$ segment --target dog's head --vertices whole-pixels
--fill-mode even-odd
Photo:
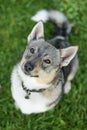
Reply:
[[[57,49],[46,41],[44,39],[44,34],[43,23],[40,21],[41,22],[37,23],[28,37],[28,43],[24,53],[22,59],[20,63],[20,66],[24,74],[31,77],[35,77],[38,82],[40,83],[44,83],[48,84],[49,83],[53,80],[56,75],[56,73],[59,68],[60,67],[67,66],[74,57],[78,49],[78,47],[77,46],[71,47],[67,47],[69,48],[59,50]]]

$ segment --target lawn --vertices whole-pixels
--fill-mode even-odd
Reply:
[[[0,130],[87,130],[87,0],[33,0],[0,0],[0,83],[2,87],[2,89],[0,89]],[[69,94],[65,95],[64,96],[57,106],[52,110],[48,112],[39,114],[23,115],[20,111],[15,109],[14,104],[14,102],[11,95],[10,78],[13,67],[18,61],[19,58],[24,50],[25,47],[27,42],[27,37],[32,28],[35,23],[30,20],[31,16],[35,14],[35,12],[43,8],[52,9],[57,9],[64,12],[73,25],[72,32],[69,37],[69,40],[72,45],[78,45],[79,47],[78,55],[79,59],[79,69],[77,74],[75,78],[72,82],[72,89]],[[46,38],[50,38],[54,32],[53,27],[52,25],[47,23],[47,24],[43,25],[45,26],[45,32]]]

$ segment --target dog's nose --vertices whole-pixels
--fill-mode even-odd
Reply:
[[[33,70],[34,68],[34,66],[29,62],[27,62],[24,67],[25,71],[28,72]]]

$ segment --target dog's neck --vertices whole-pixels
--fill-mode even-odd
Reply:
[[[25,98],[28,99],[29,99],[29,97],[32,92],[36,92],[39,93],[44,91],[47,90],[43,88],[38,90],[34,89],[29,89],[23,84],[23,80],[22,83],[22,85],[21,85],[23,89],[26,93],[26,94]]]
[[[26,94],[25,99],[29,99],[31,94],[32,93],[36,93],[34,92],[39,93],[40,93],[45,91],[52,87],[57,87],[60,83],[61,81],[62,85],[61,88],[62,86],[62,94],[63,92],[63,83],[64,85],[63,75],[61,71],[62,70],[59,70],[56,75],[53,81],[51,82],[49,87],[48,88],[44,88],[44,87],[37,90],[38,89],[30,89],[26,86],[25,86],[23,81],[21,81],[21,85],[23,90],[24,90]]]
[[[39,90],[35,89],[29,89],[23,84],[23,80],[22,82],[22,86],[23,90],[25,90],[27,94],[29,90],[30,93],[31,92],[42,92],[46,90],[45,88],[37,89]]]

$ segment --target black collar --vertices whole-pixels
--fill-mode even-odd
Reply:
[[[43,88],[38,90],[34,89],[32,89],[32,90],[27,88],[27,87],[24,86],[23,81],[22,82],[22,87],[23,89],[26,93],[25,99],[29,99],[29,97],[32,91],[33,92],[38,92],[36,93],[41,92],[42,92],[46,90],[46,89]]]

